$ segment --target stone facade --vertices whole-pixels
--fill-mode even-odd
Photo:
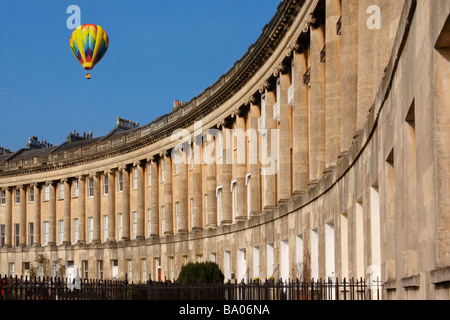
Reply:
[[[120,118],[113,132],[101,138],[70,139],[62,145],[0,153],[0,273],[24,275],[41,253],[51,261],[80,267],[82,276],[93,278],[127,277],[134,281],[176,278],[182,265],[190,261],[216,261],[228,279],[315,277],[380,279],[384,283],[383,299],[448,299],[450,278],[449,170],[450,112],[449,105],[450,5],[448,1],[394,0],[285,0],[247,53],[213,85],[187,103],[178,105],[168,114],[144,126]],[[379,28],[370,28],[370,23],[375,21],[378,7],[381,20]]]

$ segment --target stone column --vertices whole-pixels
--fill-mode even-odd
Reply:
[[[149,163],[151,160],[151,236],[155,236],[155,237],[159,236],[159,209],[160,211],[159,204],[159,179],[158,160],[158,156],[153,157],[148,159]]]
[[[341,121],[340,117],[341,99],[341,40],[336,31],[336,26],[341,14],[341,0],[330,0],[326,2],[326,65],[326,121],[325,160],[325,167],[326,171],[333,169],[336,165],[340,152],[340,129]]]
[[[276,168],[274,163],[269,163],[268,158],[276,159],[275,155],[272,155],[272,134],[275,134],[271,130],[275,128],[275,124],[273,120],[273,107],[276,101],[276,95],[273,86],[268,83],[266,83],[262,92],[260,89],[260,93],[265,92],[265,120],[264,118],[266,134],[261,137],[262,153],[262,158],[263,164],[262,169],[264,173],[264,168],[268,169],[263,178],[263,211],[269,211],[274,209],[276,205],[276,182],[275,175],[276,171],[272,172],[274,170],[269,169],[271,166]]]
[[[122,224],[123,222],[122,231],[122,239],[118,240],[130,240],[130,179],[129,172],[127,166],[121,166],[120,170],[122,171],[123,182],[122,201]]]
[[[136,239],[145,239],[145,226],[144,222],[145,212],[145,191],[144,174],[144,170],[145,162],[135,162],[134,165],[137,169],[137,216],[138,214],[137,223],[137,228]]]
[[[249,104],[250,105],[249,128],[250,133],[249,156],[249,170],[251,175],[250,198],[250,215],[259,215],[261,212],[260,203],[260,199],[261,189],[260,183],[259,146],[258,117],[259,119],[261,115],[260,107],[257,103],[255,98],[252,98]]]
[[[6,197],[6,204],[5,231],[5,247],[11,247],[12,245],[12,240],[13,236],[12,231],[12,187],[7,187],[2,189],[5,191]]]
[[[309,99],[308,86],[303,83],[303,77],[308,68],[307,63],[307,51],[304,50],[300,52],[293,52],[294,66],[293,76],[292,76],[294,88],[293,135],[293,193],[298,194],[303,193],[307,188],[309,180]]]
[[[311,74],[310,103],[310,124],[309,129],[310,143],[309,147],[310,153],[310,167],[309,171],[310,175],[310,184],[313,185],[319,181],[323,174],[325,167],[325,83],[326,73],[325,64],[321,62],[321,52],[325,45],[324,32],[324,25],[310,27],[310,52]]]
[[[359,12],[358,35],[358,80],[357,95],[358,99],[357,104],[357,132],[359,132],[363,127],[367,119],[371,107],[373,103],[373,88],[374,42],[374,34],[376,30],[370,30],[367,26],[368,15],[366,11],[369,6],[373,4],[373,0],[359,0]]]
[[[167,150],[162,156],[164,156],[164,170],[165,172],[164,191],[165,219],[165,230],[163,230],[163,235],[173,235],[173,203],[172,180],[172,165],[171,150]]]
[[[232,204],[231,181],[231,172],[233,159],[232,156],[232,150],[231,146],[232,140],[232,131],[226,123],[224,122],[221,127],[222,131],[222,163],[221,167],[222,173],[221,172],[222,182],[222,224],[232,224],[232,209],[231,204]]]
[[[246,201],[246,190],[245,186],[246,170],[246,152],[245,125],[246,109],[241,107],[235,114],[236,128],[235,136],[237,137],[236,161],[235,169],[236,167],[236,196],[237,200],[236,209],[236,213],[235,220],[247,220]]]
[[[292,125],[292,112],[291,108],[288,104],[288,91],[291,84],[290,76],[288,72],[292,68],[285,68],[279,71],[280,81],[280,98],[279,105],[280,103],[279,146],[279,172],[278,174],[279,180],[278,184],[279,188],[279,202],[287,202],[291,197],[291,182],[292,184],[291,175],[291,161]]]
[[[115,185],[115,170],[117,169],[109,169],[104,172],[105,176],[107,173],[108,177],[108,237],[107,242],[116,242],[116,237],[115,232],[116,228],[115,219],[115,198],[116,194]]]
[[[340,150],[341,155],[347,154],[356,132],[356,124],[357,120],[356,116],[357,104],[358,70],[358,40],[358,10],[359,0],[347,0],[342,2],[342,13],[341,52],[341,120]]]
[[[49,186],[49,239],[48,244],[49,246],[56,245],[56,189],[55,185],[53,181],[49,181],[45,183]]]
[[[20,222],[19,231],[19,246],[26,246],[26,224],[27,218],[26,220],[27,210],[27,187],[24,185],[19,185],[18,187],[20,191],[20,195],[19,216],[19,224]]]
[[[89,177],[93,179],[94,184],[93,211],[93,236],[92,243],[100,243],[101,235],[101,204],[100,181],[100,173],[92,173]]]
[[[205,161],[207,162],[207,191],[208,201],[206,210],[206,228],[215,228],[217,225],[217,219],[216,215],[217,211],[216,191],[216,173],[215,152],[210,152],[215,144],[215,137],[210,133],[206,133],[205,135],[207,143],[207,148],[206,153],[208,157]]]
[[[69,180],[67,179],[62,179],[60,183],[64,183],[64,231],[63,244],[69,245],[71,242],[71,185]]]
[[[34,183],[30,186],[35,189],[34,190],[34,211],[32,219],[34,226],[33,225],[34,231],[34,235],[33,244],[29,245],[40,246],[41,242],[41,185],[37,183]]]
[[[188,159],[187,161],[189,146],[185,144],[180,152],[180,162],[179,167],[180,165],[179,184],[179,217],[178,228],[177,233],[184,233],[188,232],[187,215],[188,217],[188,163]]]
[[[192,230],[202,230],[202,196],[203,192],[202,187],[202,140],[201,136],[194,137],[193,147],[194,151],[193,182],[193,189],[194,213]]]
[[[86,177],[84,176],[79,176],[78,178],[79,186],[78,209],[78,221],[79,219],[78,225],[79,223],[78,230],[78,243],[82,244],[86,243],[86,204]]]

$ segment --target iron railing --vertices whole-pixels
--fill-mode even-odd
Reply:
[[[142,283],[130,283],[126,280],[88,280],[80,279],[76,280],[60,278],[48,278],[6,277],[0,278],[0,300],[227,300],[234,301],[261,300],[382,300],[382,283],[377,280],[369,284],[364,279],[322,280],[301,281],[297,280],[275,281],[269,279],[263,280],[253,280],[238,283],[229,281],[222,284],[211,284],[183,285],[179,283],[149,281]]]

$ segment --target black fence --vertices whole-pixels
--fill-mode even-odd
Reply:
[[[204,284],[185,286],[178,283],[149,281],[145,283],[130,283],[126,280],[99,280],[52,278],[46,278],[8,277],[0,278],[0,300],[235,300],[239,301],[254,300],[382,300],[382,283],[377,280],[368,284],[362,279],[357,280],[353,279],[347,280],[334,279],[333,281],[313,280],[309,282],[294,280],[285,281],[261,280],[237,283],[228,282],[223,284]]]

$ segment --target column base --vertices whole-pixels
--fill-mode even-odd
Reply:
[[[342,151],[338,157],[338,159],[344,158],[344,157],[348,156],[349,152],[348,150],[346,151]]]
[[[323,173],[325,175],[333,171],[336,167],[336,165],[332,164],[334,165],[331,165],[324,170]]]

